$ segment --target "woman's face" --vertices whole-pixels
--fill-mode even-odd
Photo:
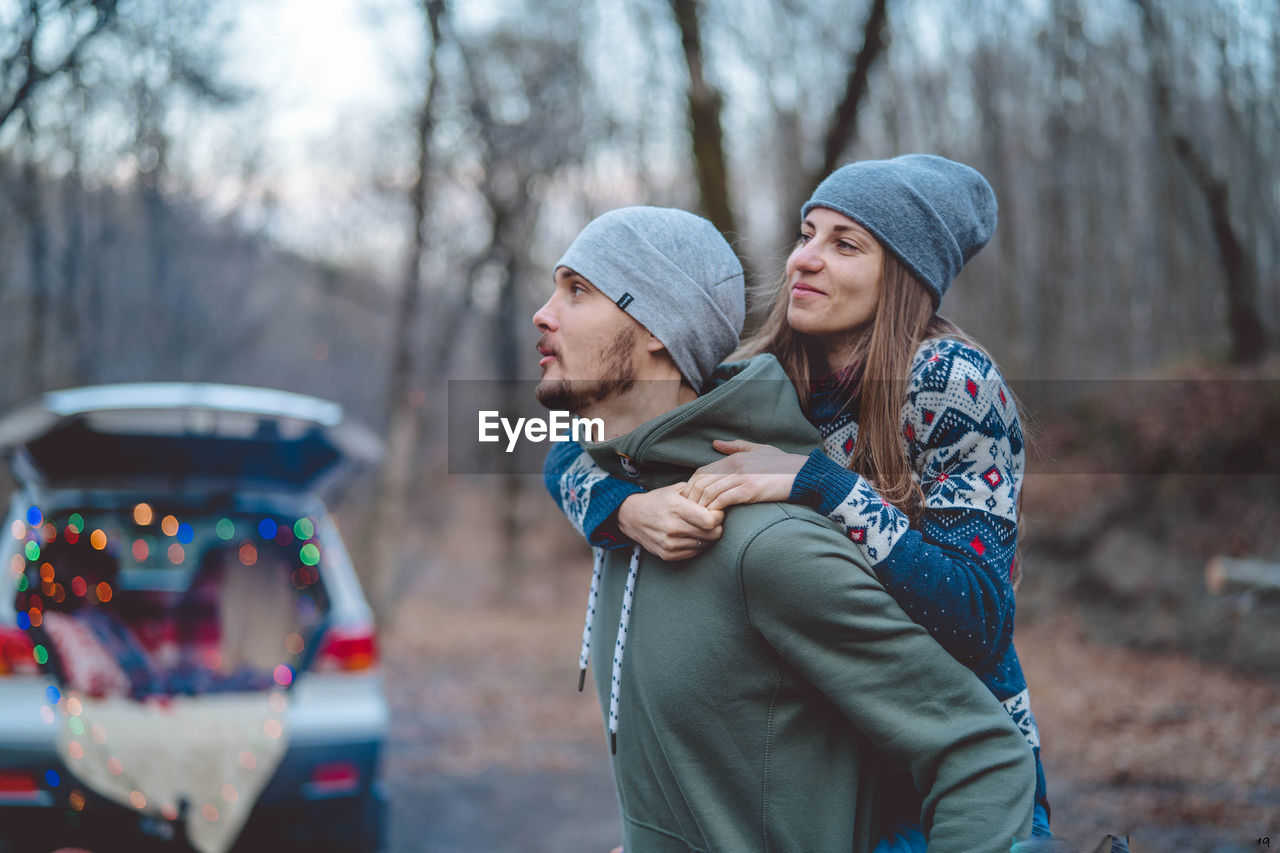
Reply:
[[[826,349],[832,366],[840,366],[834,356],[849,347],[851,334],[874,319],[879,296],[884,250],[870,232],[846,216],[826,208],[816,207],[805,217],[798,240],[786,263],[787,285],[790,293],[787,320],[793,330],[818,339]]]

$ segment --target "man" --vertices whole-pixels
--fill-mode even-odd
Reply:
[[[832,522],[801,506],[754,504],[734,507],[724,516],[722,539],[675,567],[639,550],[599,552],[584,638],[583,665],[593,636],[617,629],[613,656],[596,654],[592,669],[609,728],[627,853],[706,851],[870,851],[880,833],[875,775],[888,758],[907,763],[924,797],[922,820],[933,852],[996,853],[1029,832],[1035,776],[1032,757],[1014,723],[980,682],[904,614]],[[731,249],[710,223],[687,212],[626,207],[590,222],[555,267],[555,293],[534,316],[543,377],[536,394],[544,405],[605,421],[605,441],[587,448],[600,468],[651,489],[668,487],[717,457],[712,438],[740,438],[806,454],[820,439],[801,412],[793,388],[771,355],[727,368],[706,388],[716,366],[735,346],[744,315],[742,270]]]

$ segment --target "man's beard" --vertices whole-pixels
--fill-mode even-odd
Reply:
[[[628,327],[623,329],[605,349],[599,359],[602,378],[593,380],[572,380],[565,378],[554,380],[545,380],[538,385],[535,391],[535,399],[548,410],[564,410],[578,414],[594,404],[625,392],[633,386],[635,381],[635,370],[632,357],[637,337],[637,329]],[[565,367],[561,361],[561,370]]]

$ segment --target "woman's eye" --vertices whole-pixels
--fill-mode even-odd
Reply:
[[[802,245],[806,243],[811,239],[811,235],[807,234],[803,232],[799,232],[796,236],[797,243]]]
[[[837,247],[844,251],[855,251],[859,248],[855,244],[842,240],[837,242]]]

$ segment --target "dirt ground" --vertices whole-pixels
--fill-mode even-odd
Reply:
[[[504,565],[502,555],[478,550],[475,562],[455,562],[448,546],[423,557],[425,569],[402,598],[384,650],[396,729],[384,768],[393,793],[390,849],[456,851],[608,850],[617,840],[617,819],[599,709],[591,695],[576,692],[576,663],[590,567],[586,552],[551,545],[526,551],[521,573],[487,571],[483,565]],[[1017,642],[1040,726],[1056,834],[1089,849],[1107,832],[1131,835],[1134,851],[1258,851],[1258,839],[1267,835],[1280,847],[1280,681],[1236,673],[1180,655],[1143,653],[1094,642],[1076,608],[1067,602],[1037,606],[1017,627]]]

